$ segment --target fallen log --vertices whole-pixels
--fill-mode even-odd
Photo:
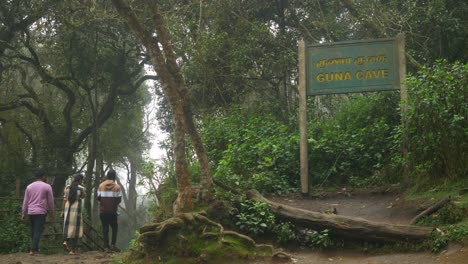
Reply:
[[[247,197],[253,200],[267,203],[271,211],[278,216],[299,225],[311,228],[318,231],[326,229],[330,230],[334,234],[340,236],[368,241],[381,242],[404,242],[422,240],[429,238],[433,229],[432,227],[423,227],[407,225],[398,225],[386,223],[375,222],[360,218],[341,216],[343,215],[326,214],[300,209],[270,201],[264,197],[256,190],[251,190],[247,192]]]
[[[429,216],[431,215],[440,209],[446,204],[450,202],[451,200],[450,196],[449,196],[442,199],[432,206],[431,206],[413,218],[410,223],[412,225],[416,224],[418,220],[425,216]]]

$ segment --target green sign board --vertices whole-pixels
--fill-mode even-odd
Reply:
[[[382,40],[340,42],[331,44],[313,45],[306,46],[306,89],[307,95],[315,95],[348,93],[393,90],[400,90],[400,82],[398,43],[397,39],[380,39]]]

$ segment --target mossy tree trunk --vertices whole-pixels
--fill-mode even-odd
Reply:
[[[166,28],[157,3],[146,3],[149,11],[151,11],[152,19],[155,28],[154,32],[144,27],[128,4],[122,0],[112,0],[112,2],[121,16],[126,22],[145,48],[151,59],[151,62],[160,79],[164,95],[168,100],[173,116],[174,132],[175,171],[177,182],[178,196],[174,204],[174,212],[188,212],[193,209],[191,180],[188,169],[188,163],[186,159],[186,149],[185,136],[187,132],[190,136],[192,141],[202,170],[202,190],[203,199],[207,201],[211,199],[213,191],[211,172],[209,168],[207,156],[200,137],[194,124],[193,117],[190,106],[190,97],[178,64],[169,33]]]

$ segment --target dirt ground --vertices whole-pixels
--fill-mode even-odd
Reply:
[[[335,263],[352,264],[436,264],[468,264],[468,248],[462,245],[454,244],[455,245],[450,245],[448,249],[438,254],[434,254],[429,252],[413,253],[402,253],[382,254],[376,255],[359,252],[345,251],[336,250],[330,251],[322,251],[304,250],[292,252],[288,252],[294,258],[288,263],[305,264],[331,264]],[[254,262],[254,264],[267,264],[278,263],[273,261],[266,261],[262,262]]]
[[[333,211],[335,208],[338,215],[363,218],[369,220],[379,222],[389,222],[395,224],[408,224],[414,216],[423,210],[419,203],[405,200],[403,196],[397,192],[381,191],[355,193],[344,188],[338,192],[327,194],[317,198],[303,197],[297,194],[284,197],[269,197],[270,200],[276,202],[299,208],[323,213]]]
[[[19,253],[3,255],[0,255],[0,263],[3,264],[111,264],[113,259],[113,255],[102,252],[94,251],[90,251],[75,255],[61,254],[46,255],[40,254],[35,256],[31,256],[27,253]]]
[[[398,224],[409,224],[412,218],[425,209],[420,202],[406,200],[399,192],[380,191],[361,193],[355,193],[346,189],[343,189],[335,193],[330,193],[322,197],[312,198],[305,198],[298,195],[294,195],[287,197],[269,197],[270,200],[279,203],[308,210],[322,212],[332,212],[335,208],[338,215],[357,217],[379,222]],[[370,254],[345,250],[320,251],[307,249],[287,252],[293,256],[292,262],[299,264],[310,264],[333,263],[359,264],[363,263],[370,264],[399,263],[397,264],[415,263],[434,264],[438,263],[457,264],[468,264],[468,245],[458,244],[451,244],[447,249],[437,254],[429,252],[407,253],[375,254]],[[423,201],[426,203],[432,204],[438,201]],[[272,262],[256,262],[256,264],[267,264]]]
[[[347,216],[359,217],[374,221],[398,224],[406,224],[423,209],[419,203],[406,201],[400,194],[392,192],[355,193],[344,189],[341,191],[318,198],[307,198],[297,195],[286,197],[269,197],[270,200],[296,207],[321,212],[327,212],[336,209],[337,214]],[[412,263],[437,264],[441,263],[452,264],[468,264],[468,245],[458,244],[453,244],[437,255],[430,252],[408,253],[374,254],[344,250],[335,250],[325,251],[308,249],[286,250],[293,258],[287,263],[308,264],[334,263],[357,264],[379,264],[394,263],[401,264]],[[4,255],[0,255],[0,264],[30,264],[34,263],[53,264],[73,264],[77,263],[104,264],[112,263],[113,255],[100,252],[92,251],[73,256],[62,254],[30,256],[26,253],[20,253]],[[249,264],[271,264],[280,262],[270,259],[248,261]],[[240,260],[228,260],[223,264],[232,263],[247,263]]]

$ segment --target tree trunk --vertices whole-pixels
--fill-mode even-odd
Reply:
[[[273,213],[294,223],[311,228],[315,230],[320,230],[329,229],[334,234],[349,238],[378,242],[398,242],[419,240],[423,240],[429,238],[433,229],[432,227],[422,227],[407,225],[399,225],[375,222],[360,218],[349,217],[330,214],[324,214],[292,207],[273,202],[265,198],[255,190],[251,190],[247,192],[247,197],[256,201],[266,202]]]
[[[191,179],[189,173],[188,167],[188,163],[186,157],[185,128],[185,125],[183,124],[184,118],[182,117],[183,113],[183,109],[181,105],[178,105],[177,109],[173,109],[174,117],[174,156],[175,172],[177,183],[178,196],[173,206],[173,211],[175,216],[179,212],[189,212],[193,210],[192,192]]]
[[[93,187],[94,185],[94,190],[93,192],[94,196],[92,200],[92,218],[94,223],[98,222],[99,220],[99,205],[97,199],[97,190],[102,178],[103,178],[104,171],[103,164],[104,164],[103,160],[102,155],[100,152],[96,152],[96,162],[95,173],[94,182]],[[91,192],[91,189],[86,191]]]
[[[73,173],[73,153],[66,147],[55,147],[57,150],[55,170],[55,175],[50,175],[55,177],[54,182],[52,187],[53,189],[54,197],[62,197],[65,186],[66,179]]]
[[[136,213],[137,205],[137,193],[136,189],[137,177],[137,173],[139,169],[140,159],[139,157],[133,155],[133,154],[129,156],[130,168],[130,177],[128,180],[128,200],[126,205],[126,209],[127,209],[129,214],[130,226],[136,228],[137,224],[137,211]],[[131,235],[133,234],[128,234]]]
[[[137,198],[136,185],[137,179],[138,163],[139,165],[138,159],[132,156],[129,157],[130,167],[130,177],[128,180],[128,205],[126,205],[127,209],[133,214],[136,210],[136,202]]]
[[[184,124],[186,129],[192,140],[201,170],[201,183],[202,187],[201,192],[202,201],[209,202],[213,197],[213,185],[212,176],[207,154],[200,137],[196,128],[191,109],[190,97],[188,89],[186,88],[184,79],[181,73],[180,68],[177,63],[175,53],[171,41],[169,33],[165,26],[164,20],[160,13],[159,9],[157,5],[151,5],[150,7],[153,12],[153,20],[155,24],[156,31],[162,47],[163,52],[166,58],[165,68],[175,85],[173,88],[178,92],[176,94],[182,102],[183,112]]]
[[[93,219],[92,210],[92,201],[93,185],[94,183],[93,178],[93,174],[96,157],[96,153],[95,149],[96,147],[95,134],[92,135],[93,139],[89,141],[88,148],[88,161],[86,170],[85,174],[85,178],[86,196],[84,202],[84,208],[86,213],[86,217],[88,221]]]
[[[202,171],[202,184],[204,189],[202,193],[205,199],[211,198],[212,188],[212,180],[207,157],[206,152],[196,129],[190,107],[190,103],[188,91],[184,86],[184,82],[171,42],[170,37],[156,3],[148,5],[148,9],[152,11],[154,25],[157,33],[155,36],[153,31],[145,28],[125,1],[121,0],[112,0],[113,4],[122,18],[124,18],[131,29],[137,37],[146,48],[150,56],[152,64],[155,70],[159,75],[165,97],[167,98],[173,115],[174,129],[175,172],[177,181],[178,196],[174,204],[174,212],[187,212],[193,209],[191,180],[188,170],[188,163],[186,159],[186,153],[185,134],[188,132],[193,142]]]
[[[193,115],[190,109],[190,100],[188,94],[184,94],[184,106],[187,128],[193,144],[200,166],[201,172],[200,185],[201,183],[200,195],[203,202],[207,203],[213,200],[214,193],[213,184],[213,180],[211,170],[209,164],[208,156],[205,149],[199,134],[197,130],[192,117]]]

